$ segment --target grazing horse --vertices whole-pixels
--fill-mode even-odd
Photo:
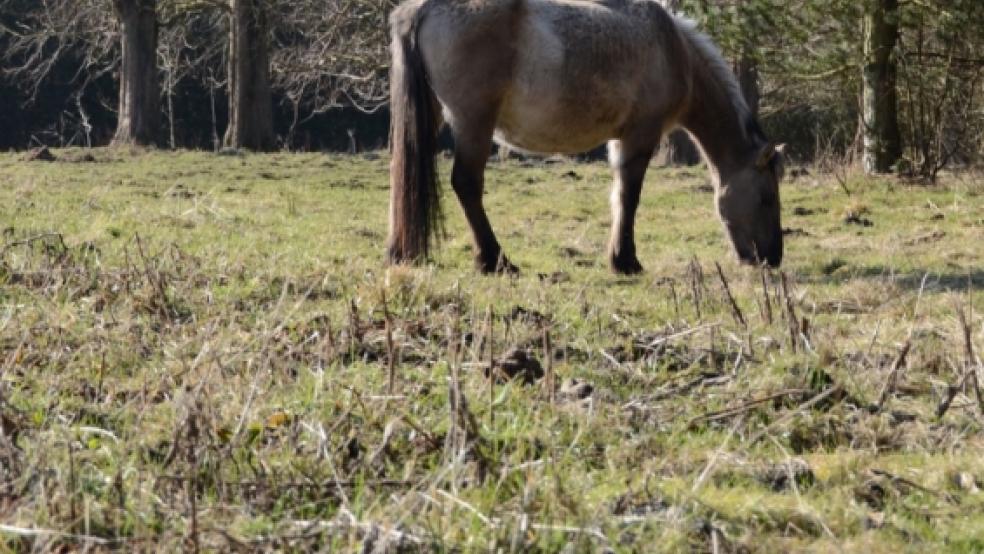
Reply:
[[[516,270],[503,253],[483,206],[484,171],[494,140],[520,150],[544,153],[578,153],[607,142],[614,178],[611,202],[613,220],[608,255],[613,271],[630,274],[642,271],[634,243],[634,221],[646,170],[664,134],[680,126],[697,141],[711,170],[718,212],[738,257],[745,263],[780,265],[783,249],[778,185],[783,173],[782,148],[768,142],[744,99],[736,79],[715,45],[688,20],[667,12],[654,0],[408,0],[392,12],[391,127],[391,196],[388,256],[390,263],[412,262],[426,257],[441,221],[435,159],[438,131],[445,121],[452,130],[455,146],[451,183],[473,234],[477,269],[486,272],[512,272]]]

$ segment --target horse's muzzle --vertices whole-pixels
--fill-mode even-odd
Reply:
[[[780,239],[765,251],[764,259],[759,259],[755,261],[759,265],[764,263],[773,268],[777,268],[781,265],[783,258],[783,243]]]
[[[780,250],[773,254],[768,255],[765,260],[768,265],[773,268],[777,268],[781,265],[783,257],[782,251]]]
[[[781,242],[774,247],[765,250],[765,254],[761,255],[757,252],[746,252],[738,251],[738,256],[742,264],[746,265],[757,266],[767,265],[773,268],[777,268],[781,265],[783,258],[783,247]]]

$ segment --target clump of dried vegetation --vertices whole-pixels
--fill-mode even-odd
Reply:
[[[984,547],[981,373],[982,318],[973,305],[981,299],[980,249],[962,238],[981,235],[980,186],[959,183],[932,191],[871,182],[874,227],[858,230],[841,222],[837,182],[795,183],[785,194],[810,236],[793,238],[785,272],[771,273],[713,261],[723,250],[696,173],[660,172],[672,184],[653,194],[644,210],[676,210],[682,225],[667,232],[658,221],[640,222],[640,246],[653,271],[640,279],[615,279],[602,267],[604,167],[576,166],[585,179],[561,184],[569,204],[558,205],[556,191],[507,183],[556,179],[571,167],[506,163],[492,168],[491,203],[528,274],[515,279],[472,275],[460,221],[454,221],[437,267],[383,269],[379,260],[384,212],[385,161],[276,155],[231,161],[202,155],[149,154],[126,164],[110,160],[90,174],[58,166],[11,170],[13,182],[1,199],[17,209],[0,247],[0,546],[10,551],[135,550],[551,551],[756,550],[944,548],[971,551]],[[342,184],[364,178],[363,188],[323,183],[318,171]],[[936,232],[899,223],[923,217]],[[282,179],[257,174],[258,166],[274,167]],[[326,223],[337,208],[352,221]],[[107,187],[96,176],[123,181]],[[525,194],[523,209],[509,206]]]

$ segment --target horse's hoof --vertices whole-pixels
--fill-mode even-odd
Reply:
[[[514,276],[519,275],[520,271],[519,268],[510,262],[504,257],[502,257],[497,265],[496,272],[499,274]]]
[[[620,258],[613,258],[611,261],[611,268],[614,273],[624,275],[636,275],[640,274],[644,271],[643,267],[636,257],[632,256],[624,259]]]
[[[520,272],[519,268],[510,262],[505,256],[500,254],[493,262],[483,259],[476,259],[476,268],[483,274],[518,275]]]

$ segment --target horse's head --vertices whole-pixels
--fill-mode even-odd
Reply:
[[[783,256],[783,235],[780,219],[779,183],[784,174],[784,147],[769,143],[751,157],[735,171],[722,179],[716,195],[718,210],[738,256],[742,262],[756,265],[766,262],[773,267],[779,266]]]

